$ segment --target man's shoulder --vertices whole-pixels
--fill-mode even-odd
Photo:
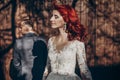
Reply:
[[[16,48],[21,49],[22,43],[22,38],[17,38],[14,45],[15,47]]]
[[[16,41],[17,42],[21,42],[22,40],[22,36],[21,38],[17,38]]]
[[[34,41],[40,41],[46,43],[46,40],[43,38],[39,36],[36,36],[36,40]]]

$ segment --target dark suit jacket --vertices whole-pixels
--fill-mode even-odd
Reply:
[[[16,80],[42,80],[42,76],[45,68],[47,57],[48,51],[47,53],[47,48],[45,40],[41,38],[36,36],[36,35],[32,33],[27,33],[29,34],[25,34],[22,38],[16,40],[15,47],[14,45],[13,60],[13,64],[15,68],[16,70],[17,68],[17,73],[14,75],[18,77],[17,78]]]

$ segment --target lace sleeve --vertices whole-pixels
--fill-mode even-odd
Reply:
[[[45,80],[48,75],[50,71],[49,72],[50,68],[50,60],[48,55],[47,60],[47,61],[44,73],[43,78],[43,80]],[[48,51],[50,49],[51,43],[51,39],[52,39],[51,37],[48,41]],[[48,54],[49,56],[49,51]]]
[[[50,61],[48,56],[47,61],[47,62],[44,73],[44,76],[47,76],[50,71],[49,72],[50,68]]]
[[[76,43],[77,47],[77,59],[79,66],[82,78],[84,79],[82,80],[86,79],[84,80],[92,80],[92,77],[86,62],[87,62],[86,59],[85,47],[84,43],[77,41],[77,45]]]
[[[52,38],[49,38],[48,43],[48,49],[50,49]]]

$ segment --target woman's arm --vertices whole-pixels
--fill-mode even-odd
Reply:
[[[85,46],[83,42],[79,42],[79,40],[76,45],[77,45],[77,58],[80,70],[81,76],[83,80],[92,80],[92,78],[91,74],[87,65],[86,56],[85,50]]]
[[[51,69],[50,65],[51,67],[49,56],[49,52],[48,54],[47,61],[45,69],[43,76],[43,80],[46,80],[47,77],[50,72],[50,67]],[[48,53],[51,45],[51,39],[52,39],[51,37],[48,41]]]

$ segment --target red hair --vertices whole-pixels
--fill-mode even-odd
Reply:
[[[74,8],[73,8],[68,5],[55,5],[54,3],[54,9],[59,11],[59,12],[62,16],[67,25],[66,27],[66,31],[68,34],[68,38],[69,40],[73,40],[76,39],[80,41],[84,41],[84,39],[86,36],[86,30],[84,26],[80,24],[79,18],[78,17]]]

